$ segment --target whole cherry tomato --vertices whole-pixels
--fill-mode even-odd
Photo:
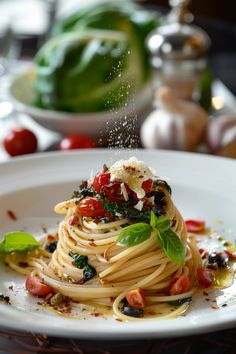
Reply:
[[[107,213],[103,206],[102,202],[96,198],[94,197],[86,197],[80,201],[77,206],[78,211],[81,216],[90,217],[98,217],[107,216]]]
[[[3,140],[3,146],[10,156],[16,156],[26,154],[34,153],[37,149],[37,145],[38,145],[36,136],[33,132],[25,128],[21,127],[18,127],[11,129],[6,135]]]
[[[48,285],[43,283],[43,282],[39,277],[31,275],[28,275],[26,279],[26,281],[25,285],[30,294],[34,296],[43,297],[53,292],[53,288]]]
[[[95,139],[89,136],[83,135],[68,135],[61,140],[59,147],[59,149],[64,151],[67,150],[80,149],[93,148],[97,147],[97,144]]]

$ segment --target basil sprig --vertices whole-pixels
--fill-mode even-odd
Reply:
[[[33,250],[38,247],[39,247],[40,243],[30,234],[26,233],[27,232],[15,231],[17,232],[12,232],[4,234],[3,236],[3,240],[0,244],[0,254],[6,254],[14,252],[28,252]]]
[[[150,224],[140,223],[133,224],[126,227],[122,230],[118,237],[117,242],[120,245],[128,247],[132,247],[137,245],[143,242],[151,237],[152,230],[156,231],[157,238],[161,248],[166,256],[175,263],[180,265],[184,263],[185,255],[185,249],[181,241],[178,236],[171,228],[171,220],[164,216],[157,217],[153,211],[151,211]]]

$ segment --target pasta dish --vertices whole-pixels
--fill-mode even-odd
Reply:
[[[188,236],[186,224],[171,198],[171,188],[165,180],[155,176],[155,172],[143,162],[134,158],[118,161],[110,167],[104,165],[103,170],[89,180],[81,182],[80,187],[74,191],[71,198],[56,205],[54,212],[65,215],[56,233],[42,236],[39,246],[25,253],[12,252],[6,255],[5,260],[12,269],[27,276],[26,289],[33,295],[63,300],[68,299],[75,303],[92,303],[111,307],[115,317],[122,321],[141,321],[153,318],[162,319],[173,318],[184,313],[188,308],[194,293],[199,286],[211,286],[214,280],[215,268],[209,267],[210,259],[205,260],[193,238]],[[218,260],[213,260],[211,264],[218,264]]]

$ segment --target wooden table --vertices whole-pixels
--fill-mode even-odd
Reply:
[[[236,354],[236,328],[224,331],[216,332],[208,334],[171,339],[149,340],[113,341],[102,341],[66,339],[62,339],[25,333],[19,333],[7,331],[0,331],[0,354],[11,353],[25,354],[34,353],[57,353],[64,354],[68,353],[91,354],[174,354]]]

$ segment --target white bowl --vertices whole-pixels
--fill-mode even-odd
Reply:
[[[116,125],[126,121],[133,121],[136,127],[137,132],[142,122],[151,108],[152,92],[151,85],[149,84],[127,105],[113,111],[96,112],[86,113],[74,113],[41,109],[33,106],[34,96],[33,83],[35,75],[35,70],[32,68],[24,72],[15,76],[10,84],[9,93],[11,99],[17,111],[28,114],[30,116],[39,124],[49,129],[65,134],[72,134],[77,133],[84,134],[88,134],[92,136],[97,137],[111,129]],[[138,119],[134,119],[135,115]]]

